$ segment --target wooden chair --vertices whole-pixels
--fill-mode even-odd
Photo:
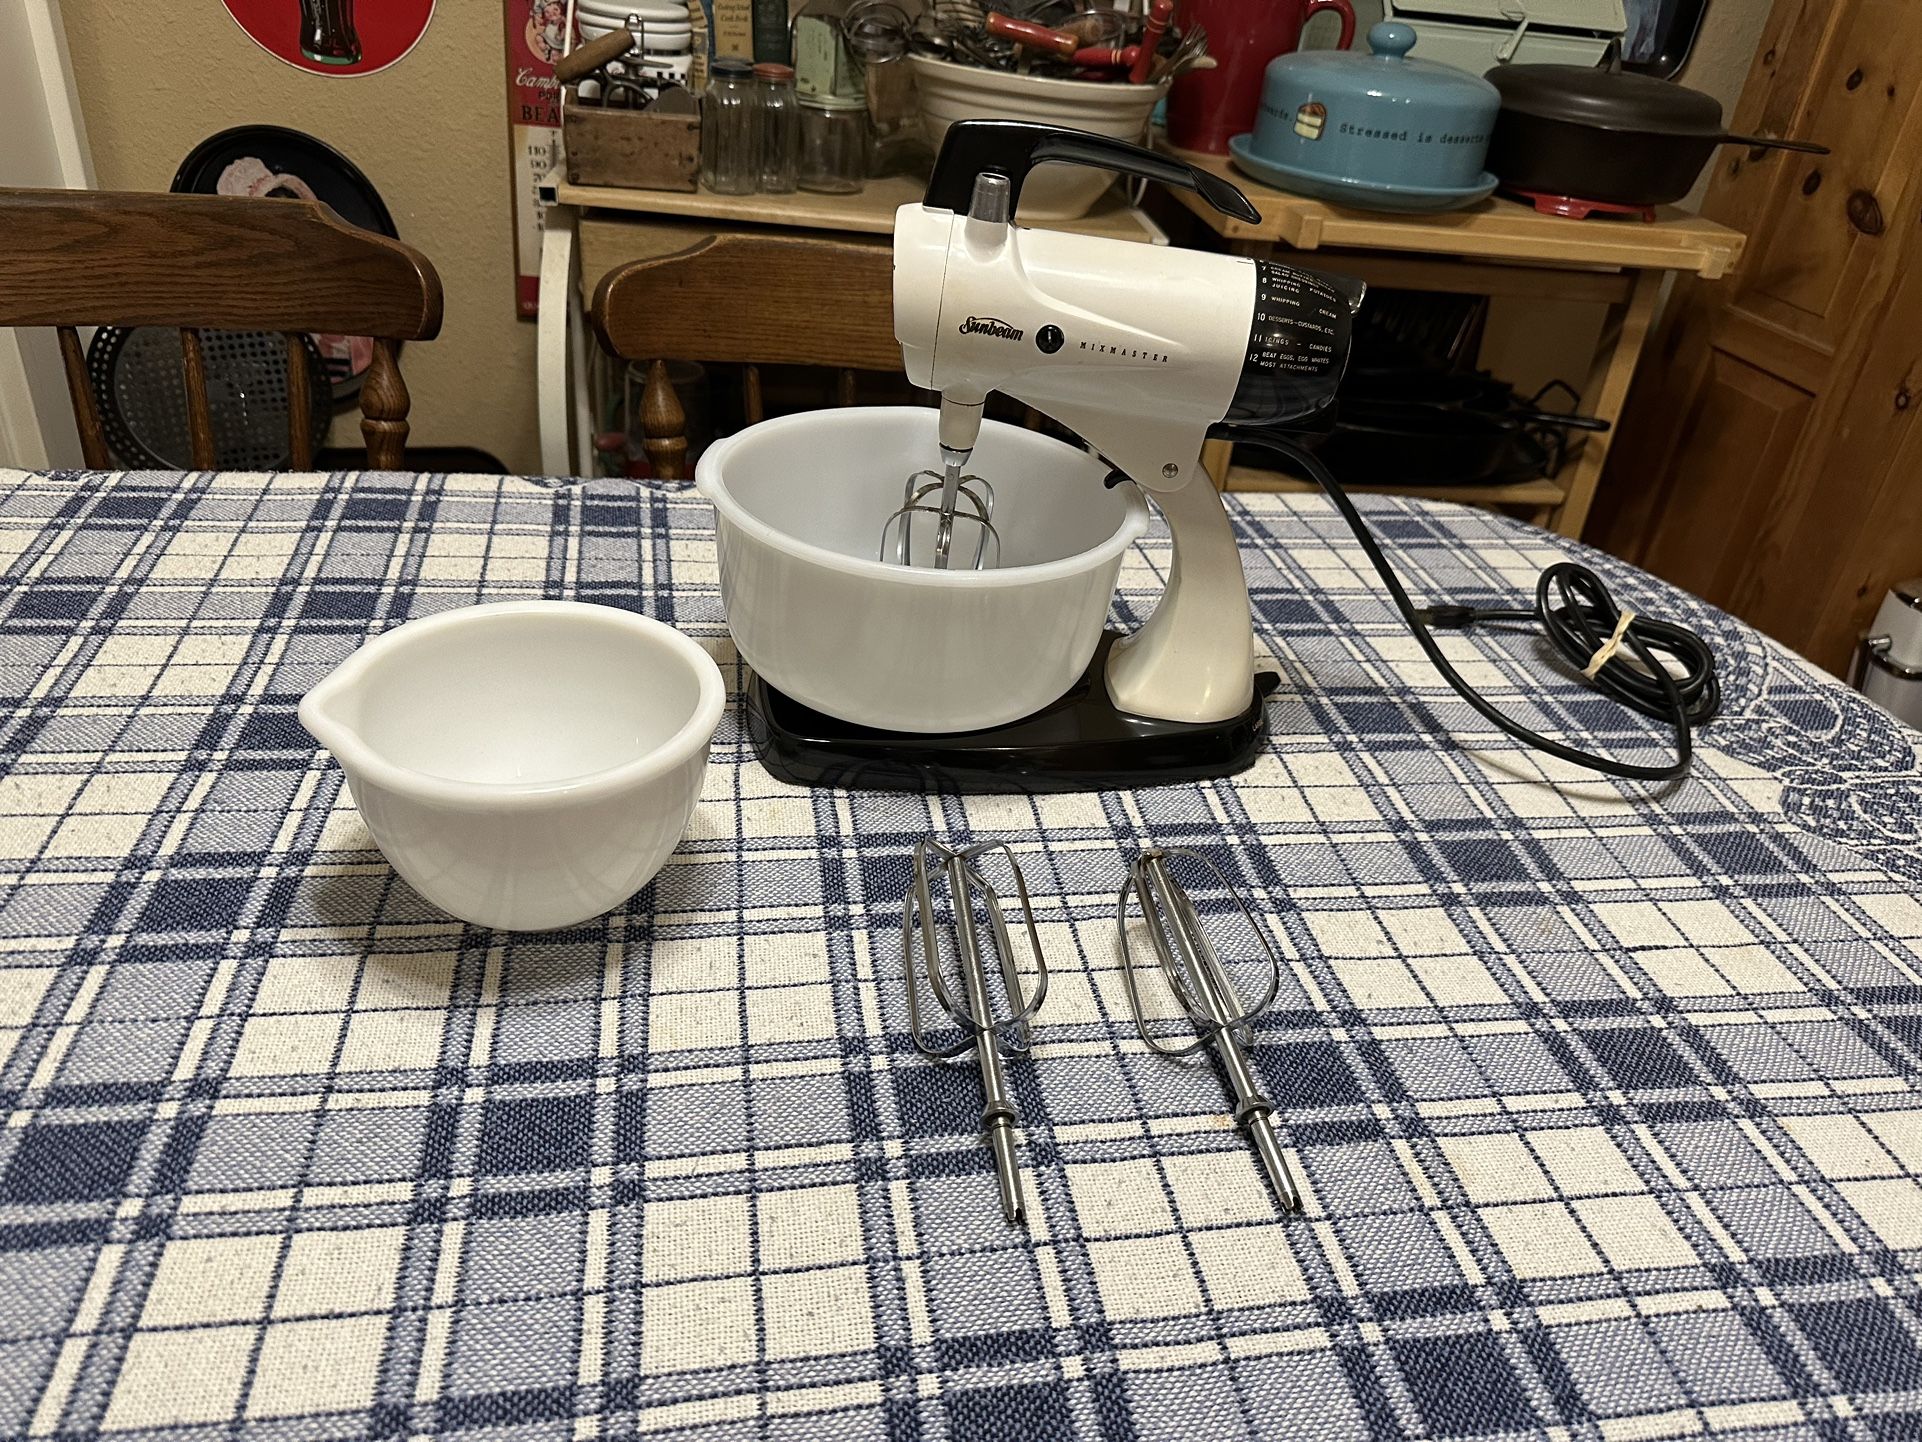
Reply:
[[[424,256],[400,242],[349,226],[325,206],[310,201],[191,195],[0,189],[0,326],[56,326],[86,464],[99,470],[112,464],[75,327],[82,326],[175,326],[180,330],[193,465],[210,469],[216,453],[199,329],[276,331],[287,334],[291,454],[295,469],[311,469],[315,444],[307,353],[297,337],[310,332],[372,336],[376,345],[359,395],[368,464],[394,470],[403,465],[410,399],[396,359],[400,341],[433,339],[441,327],[442,297],[439,277]]]
[[[664,358],[745,365],[745,406],[750,424],[763,418],[758,366],[766,364],[818,365],[839,369],[839,401],[853,404],[856,371],[900,372],[903,359],[892,328],[892,244],[802,235],[717,233],[675,254],[634,261],[608,272],[596,288],[588,316],[605,349],[619,358],[651,361],[643,395],[644,445],[657,477],[682,479],[687,448],[684,411],[668,379]]]

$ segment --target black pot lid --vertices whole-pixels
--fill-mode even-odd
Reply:
[[[297,130],[271,125],[246,125],[218,132],[199,143],[180,165],[170,188],[177,193],[273,196],[318,200],[351,225],[396,239],[399,233],[379,192],[352,161],[321,140]],[[372,341],[364,337],[314,336],[335,403],[346,403],[356,397],[372,354]]]
[[[1604,128],[1688,136],[1719,137],[1723,132],[1721,104],[1711,95],[1647,75],[1562,64],[1497,65],[1485,75],[1501,94],[1503,109],[1532,116]]]

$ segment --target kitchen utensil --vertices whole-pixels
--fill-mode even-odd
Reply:
[[[569,51],[554,61],[554,78],[562,85],[576,84],[580,80],[601,70],[610,62],[622,59],[633,49],[637,38],[634,32],[622,25]]]
[[[95,332],[86,356],[89,382],[111,451],[127,466],[179,471],[194,469],[180,335],[174,327],[100,328]],[[289,369],[285,338],[277,333],[204,329],[199,331],[218,470],[284,470],[290,459]],[[331,405],[329,384],[313,339],[303,336],[310,387],[308,411],[316,438],[324,433]]]
[[[473,924],[513,930],[543,930],[579,923],[622,903],[653,878],[679,842],[699,796],[709,743],[726,705],[720,670],[702,647],[663,622],[611,607],[559,601],[523,601],[466,607],[407,622],[361,647],[302,699],[300,723],[338,759],[373,838],[399,874],[432,903]]]
[[[1624,0],[1384,0],[1384,19],[1408,24],[1419,32],[1424,57],[1479,76],[1495,65],[1538,63],[1596,64],[1622,35],[1628,22]],[[1671,8],[1676,0],[1630,0],[1639,8]]]
[[[1034,121],[1135,142],[1145,139],[1154,107],[1167,92],[1167,83],[1140,86],[990,70],[916,54],[912,58],[928,141],[938,149],[954,122],[985,118]],[[1114,173],[1081,166],[1049,166],[1028,179],[1023,201],[1026,220],[1064,220],[1086,215],[1114,181]]]
[[[900,502],[903,475],[917,458],[936,453],[937,416],[924,408],[876,407],[799,414],[763,422],[713,444],[697,463],[696,486],[716,507],[723,597],[735,643],[759,677],[809,707],[863,726],[902,732],[935,732],[997,726],[1036,711],[1066,691],[1087,666],[1099,640],[1123,553],[1147,528],[1146,506],[1131,489],[1104,489],[1105,466],[1080,450],[1019,427],[987,423],[972,461],[1007,497],[996,517],[1007,535],[998,569],[942,571],[874,560],[880,523]]]
[[[1007,41],[1061,57],[1071,57],[1078,47],[1077,37],[1070,32],[1056,30],[991,10],[985,15],[984,26],[988,34]]]
[[[1121,10],[1091,3],[1051,21],[1053,27],[1074,34],[1078,47],[1118,47],[1124,44],[1130,29],[1128,17]],[[1042,13],[1051,13],[1061,5],[1043,7]]]
[[[1731,135],[1724,130],[1721,105],[1714,97],[1670,82],[1624,71],[1561,65],[1513,65],[1488,72],[1502,99],[1488,154],[1488,165],[1506,187],[1545,195],[1625,206],[1669,204],[1687,195],[1716,148],[1726,144],[1827,155],[1827,146],[1805,141]]]
[[[1025,881],[1011,849],[1003,842],[983,842],[959,849],[929,837],[914,846],[912,885],[903,908],[902,940],[910,1032],[917,1050],[934,1061],[946,1061],[972,1050],[981,1074],[983,1135],[992,1154],[1003,1215],[1011,1225],[1025,1225],[1025,1209],[1015,1148],[1019,1116],[1007,1078],[1002,1048],[1025,1053],[1031,1044],[1031,1024],[1046,999],[1048,974]],[[1034,976],[1032,993],[1024,986],[1012,934],[998,893],[982,874],[978,862],[998,850],[1005,856],[1017,893]],[[917,974],[962,1035],[957,1044],[943,1048],[929,1041],[923,1026]],[[991,945],[1001,981],[999,1002],[993,995],[983,943]],[[945,906],[936,906],[936,870],[945,886]],[[944,929],[952,930],[953,946],[944,948],[939,940]],[[953,955],[954,976],[947,975],[949,953]]]
[[[993,492],[990,484],[978,475],[964,475],[959,458],[939,470],[927,469],[911,474],[904,490],[903,504],[884,523],[879,559],[899,565],[932,565],[937,569],[951,569],[957,555],[967,569],[991,568],[999,563],[1000,538],[992,523]],[[916,544],[915,518],[926,517],[921,544]]]
[[[1075,66],[1090,68],[1131,70],[1139,54],[1139,46],[1131,45],[1124,47],[1090,47],[1078,48],[1070,58]]]
[[[175,193],[271,196],[318,199],[351,225],[398,239],[398,230],[379,192],[353,162],[328,144],[297,130],[267,125],[246,125],[217,132],[199,143],[180,164],[169,187]],[[372,338],[317,334],[314,338],[336,405],[354,401],[373,354]]]
[[[1139,1035],[1150,1050],[1163,1057],[1180,1059],[1207,1047],[1213,1048],[1227,1083],[1234,1121],[1250,1144],[1283,1211],[1300,1211],[1301,1197],[1273,1126],[1273,1107],[1247,1054],[1254,1041],[1250,1021],[1271,1006],[1279,984],[1280,957],[1243,899],[1214,862],[1199,853],[1184,849],[1148,848],[1135,859],[1117,902],[1117,933],[1125,989]],[[1207,888],[1229,895],[1254,939],[1266,979],[1249,1002],[1212,944],[1190,893],[1177,878],[1171,863],[1180,863],[1202,874]],[[1186,1044],[1172,1044],[1150,1020],[1143,1005],[1141,967],[1129,936],[1130,894],[1140,910],[1155,959],[1177,1003],[1196,1033]]]
[[[1215,70],[1189,74],[1173,86],[1168,98],[1168,140],[1177,147],[1213,154],[1227,153],[1231,136],[1251,130],[1255,118],[1266,66],[1275,56],[1298,50],[1306,20],[1326,11],[1340,16],[1339,49],[1351,47],[1356,23],[1350,0],[1183,0],[1182,26],[1204,26],[1210,37],[1210,52],[1220,63]]]
[[[1252,136],[1235,136],[1228,145],[1235,165],[1256,179],[1275,188],[1359,210],[1417,214],[1447,212],[1476,204],[1491,195],[1499,184],[1492,173],[1479,182],[1461,187],[1429,187],[1405,182],[1385,183],[1346,179],[1275,163],[1254,153]]]
[[[1127,77],[1131,84],[1140,85],[1147,81],[1150,68],[1172,16],[1173,0],[1152,0],[1134,64]]]
[[[1482,167],[1501,95],[1490,82],[1409,55],[1417,34],[1404,24],[1380,23],[1368,31],[1369,55],[1324,50],[1278,55],[1267,67],[1255,129],[1230,147],[1237,164],[1249,169],[1258,164],[1284,188],[1295,189],[1305,183],[1354,206],[1412,210],[1448,208],[1484,197],[1496,182]]]
[[[1153,84],[1174,80],[1205,61],[1210,68],[1218,68],[1218,61],[1207,54],[1207,33],[1205,27],[1191,23],[1181,32],[1181,39],[1173,51],[1157,60],[1149,74],[1148,81]]]

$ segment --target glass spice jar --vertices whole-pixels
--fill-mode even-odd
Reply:
[[[701,156],[700,184],[712,193],[734,195],[754,193],[760,176],[759,111],[751,62],[737,57],[719,57],[712,62],[707,87],[701,98],[700,150]]]
[[[854,193],[863,189],[868,167],[868,116],[864,102],[844,100],[833,96],[803,96],[799,97],[800,147],[797,169],[798,186],[805,191],[838,194]]]
[[[784,64],[763,61],[754,66],[758,102],[759,160],[758,187],[761,192],[772,194],[792,193],[796,188],[800,123],[793,68]]]

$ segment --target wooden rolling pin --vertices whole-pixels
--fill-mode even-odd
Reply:
[[[633,45],[634,35],[624,25],[590,42],[585,43],[554,62],[555,79],[563,85],[571,84],[628,54]]]

